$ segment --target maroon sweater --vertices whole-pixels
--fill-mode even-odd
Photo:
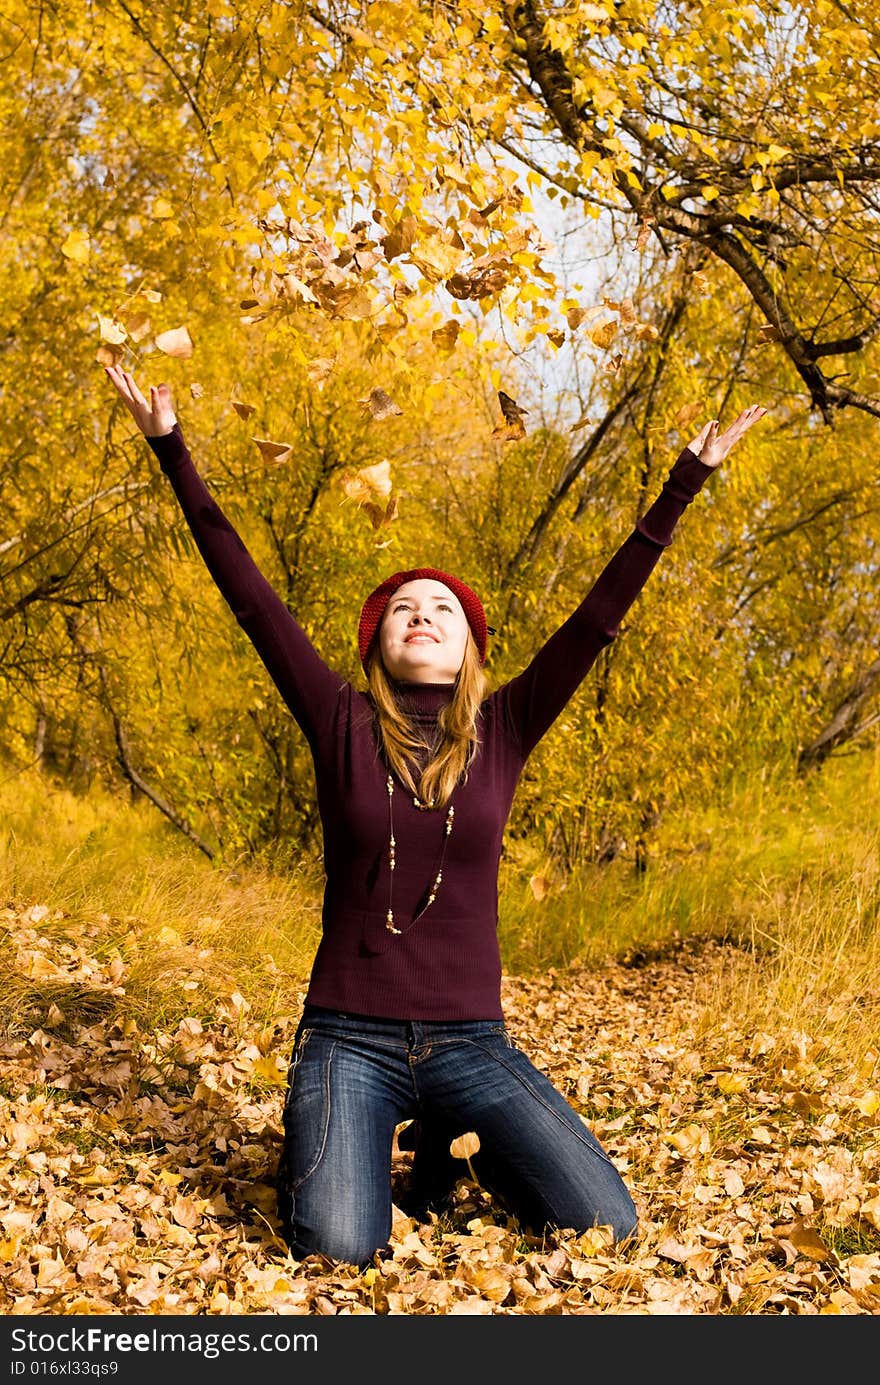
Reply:
[[[433,881],[444,829],[445,811],[420,811],[399,783],[393,797],[395,839],[394,915],[401,937],[385,929],[389,883],[389,817],[385,767],[379,755],[369,698],[325,664],[288,608],[263,575],[196,470],[178,425],[170,435],[148,440],[174,490],[210,574],[252,644],[311,747],[323,834],[325,881],[321,940],[312,966],[307,1001],[352,1013],[413,1020],[501,1019],[497,881],[502,839],[517,782],[529,755],[581,683],[603,647],[609,644],[673,535],[675,524],[712,471],[686,448],[670,472],[657,499],[605,567],[580,605],[546,642],[523,671],[484,698],[479,721],[479,749],[466,780],[453,794],[455,813],[436,901],[410,929]],[[431,728],[453,685],[398,684],[398,691],[412,717]]]

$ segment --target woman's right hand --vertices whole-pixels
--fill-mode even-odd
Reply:
[[[158,437],[170,433],[177,421],[173,406],[170,388],[165,384],[150,387],[150,399],[148,403],[131,374],[118,366],[105,367],[106,372],[145,437]]]

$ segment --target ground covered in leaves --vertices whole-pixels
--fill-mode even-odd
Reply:
[[[49,1003],[38,1027],[0,1039],[0,1312],[26,1315],[299,1314],[844,1314],[880,1314],[880,1096],[876,1091],[878,1054],[854,1054],[852,1070],[840,1071],[808,1035],[774,1031],[742,1032],[732,1022],[705,1020],[730,963],[718,944],[692,945],[659,960],[503,980],[503,1001],[511,1035],[561,1088],[608,1149],[635,1195],[641,1218],[639,1242],[616,1253],[601,1230],[579,1236],[563,1228],[540,1239],[524,1234],[472,1179],[466,1159],[448,1213],[419,1225],[396,1210],[392,1240],[367,1271],[290,1257],[277,1233],[273,1181],[279,1150],[285,1075],[301,993],[274,1028],[253,1033],[244,996],[232,991],[209,1026],[187,1017],[171,1032],[146,1032],[124,1014],[125,967],[90,956],[88,930],[66,944],[47,937],[45,906],[0,912],[18,970]],[[391,1186],[404,1187],[410,1155],[395,1145]]]

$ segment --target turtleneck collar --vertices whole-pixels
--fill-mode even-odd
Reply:
[[[452,700],[455,687],[455,683],[423,683],[399,680],[391,680],[395,696],[404,708],[407,714],[417,719],[422,717],[434,719],[440,710]]]

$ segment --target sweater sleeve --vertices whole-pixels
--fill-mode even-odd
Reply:
[[[241,628],[245,631],[298,724],[312,745],[330,719],[340,690],[346,681],[331,671],[315,650],[309,638],[257,566],[248,549],[211,494],[195,467],[178,423],[170,434],[146,438],[171,484],[207,568]]]
[[[527,757],[561,712],[601,652],[617,635],[621,622],[649,578],[664,549],[671,544],[676,524],[713,470],[686,447],[675,463],[654,502],[607,564],[580,605],[550,637],[523,671],[497,691],[501,712],[519,740],[522,756]]]

